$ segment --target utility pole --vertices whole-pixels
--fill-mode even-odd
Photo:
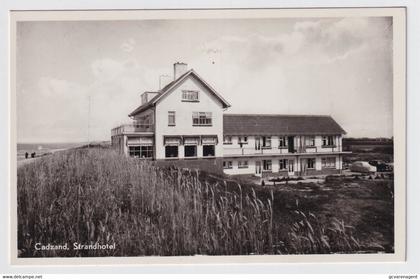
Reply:
[[[88,99],[88,117],[87,126],[88,124],[87,128],[88,130],[87,133],[88,131],[87,137],[88,135],[88,148],[90,148],[90,123],[91,107],[91,97],[89,94]]]

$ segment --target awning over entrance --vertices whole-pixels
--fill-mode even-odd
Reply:
[[[127,145],[141,145],[148,146],[153,145],[153,137],[128,137],[127,140]]]
[[[197,145],[199,144],[200,138],[198,137],[184,137],[184,145]]]
[[[204,145],[216,145],[217,143],[217,136],[203,136],[201,140],[201,143]]]
[[[199,144],[204,145],[215,145],[218,143],[218,139],[217,135],[176,135],[172,136],[164,136],[164,145],[199,145]]]
[[[180,136],[176,136],[168,137],[165,136],[164,139],[164,145],[172,146],[176,146],[181,145],[182,139]]]

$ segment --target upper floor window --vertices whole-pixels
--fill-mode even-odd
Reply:
[[[279,148],[286,147],[287,147],[287,137],[279,137]]]
[[[323,136],[322,141],[322,145],[325,146],[333,146],[335,144],[334,141],[334,136]]]
[[[308,146],[315,146],[315,137],[313,136],[307,136],[305,139],[305,145]]]
[[[223,144],[232,144],[232,137],[230,136],[224,136],[223,140]]]
[[[193,126],[212,126],[212,113],[210,112],[193,112],[193,116],[192,114],[193,120]]]
[[[271,137],[262,137],[262,147],[265,148],[271,148]]]
[[[247,136],[243,136],[238,138],[238,142],[241,144],[248,144],[248,137]]]
[[[199,100],[199,96],[198,91],[188,90],[183,90],[182,93],[182,101],[198,102]]]
[[[175,112],[176,111],[169,111],[168,114],[168,126],[174,126],[176,125]]]

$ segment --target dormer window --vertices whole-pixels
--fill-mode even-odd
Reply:
[[[183,90],[182,93],[182,101],[191,102],[198,102],[199,100],[199,96],[198,91],[190,90]]]
[[[244,137],[239,137],[238,140],[239,144],[248,144],[248,137],[246,136],[242,136]]]
[[[232,144],[232,137],[230,136],[224,136],[223,140],[223,144]]]

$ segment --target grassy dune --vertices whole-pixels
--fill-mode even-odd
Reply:
[[[156,255],[167,256],[203,254],[212,255],[265,254],[327,253],[348,253],[363,250],[365,245],[356,237],[354,228],[344,223],[343,219],[333,216],[323,218],[299,207],[298,201],[293,198],[294,208],[283,208],[291,197],[272,190],[256,191],[252,187],[209,177],[200,172],[157,167],[150,161],[142,161],[124,157],[109,149],[80,149],[56,153],[18,168],[18,249],[21,257],[88,256],[135,256]],[[75,250],[35,251],[35,243],[52,244],[75,243],[116,243],[116,250]]]

